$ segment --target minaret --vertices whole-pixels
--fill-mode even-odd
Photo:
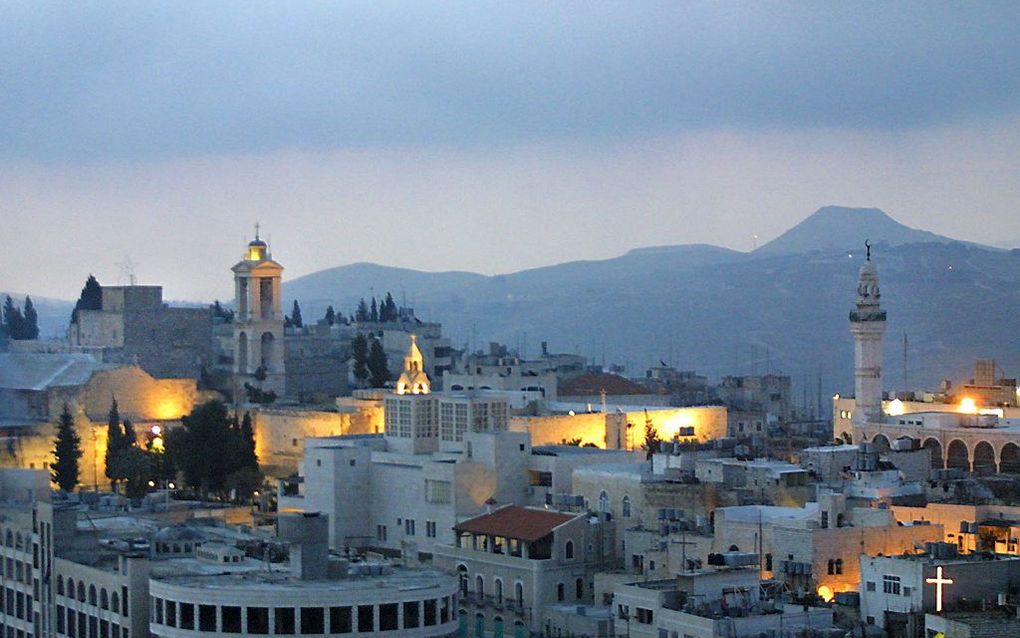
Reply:
[[[882,409],[882,386],[881,375],[882,353],[882,339],[886,324],[886,313],[880,306],[880,293],[877,270],[871,259],[871,243],[865,242],[867,253],[866,263],[860,269],[858,282],[856,308],[849,314],[850,330],[855,342],[854,362],[855,366],[855,402],[852,420],[855,425],[881,422],[883,416]]]
[[[284,326],[282,308],[282,265],[272,259],[268,244],[259,238],[259,229],[257,224],[255,239],[248,244],[242,260],[232,267],[235,284],[235,302],[234,335],[235,357],[234,367],[238,389],[246,383],[276,392],[281,397],[285,391],[284,348]]]

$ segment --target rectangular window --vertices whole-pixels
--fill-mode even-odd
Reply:
[[[221,609],[221,632],[226,633],[242,633],[241,610],[240,606],[223,606]]]
[[[289,635],[295,633],[295,608],[283,608],[275,607],[274,634],[284,634]]]
[[[194,605],[190,603],[180,603],[180,628],[184,629],[193,630],[194,628]]]
[[[405,525],[405,533],[410,536],[415,536],[415,521],[412,519],[405,519],[404,523]]]
[[[306,635],[311,634],[325,634],[325,625],[324,612],[323,608],[317,607],[303,607],[301,610],[301,616],[300,620],[301,626],[301,633]]]
[[[174,601],[165,601],[165,613],[166,625],[170,627],[176,627],[177,617],[177,603]]]
[[[872,592],[876,590],[876,586],[875,582],[871,581],[867,581],[866,584],[866,591],[870,591]]]
[[[109,633],[109,621],[101,619],[99,623],[99,638],[110,638]]]
[[[157,624],[163,624],[163,600],[155,597],[152,598],[154,621]]]
[[[382,541],[387,541],[387,529],[386,525],[377,525],[377,540]]]
[[[269,633],[269,610],[265,607],[246,607],[247,625],[247,633],[264,635]]]
[[[636,619],[638,623],[643,624],[652,624],[653,620],[653,612],[651,609],[641,608],[636,608]]]
[[[379,605],[379,617],[380,631],[390,631],[398,629],[398,610],[399,606],[395,603],[383,604]]]
[[[440,622],[444,624],[451,621],[451,597],[444,597],[438,601],[440,606]],[[431,624],[435,624],[434,608],[437,601],[426,601],[425,606],[425,613],[426,625],[429,625],[431,619]],[[430,602],[433,609],[430,616]]]
[[[426,529],[427,537],[432,538],[436,538],[436,523],[433,521],[427,521],[426,525]]]
[[[336,634],[341,633],[352,633],[352,618],[351,607],[330,607],[330,633]]]
[[[57,605],[56,610],[57,632],[61,634],[65,634],[65,618],[65,610],[63,606]]]
[[[419,625],[419,603],[416,601],[412,601],[403,603],[404,628],[417,628]]]
[[[432,503],[439,503],[444,504],[452,502],[452,485],[450,481],[444,481],[429,479],[425,479],[426,497],[426,501]]]
[[[370,605],[362,605],[357,607],[358,623],[358,631],[363,633],[366,632],[375,632],[374,621],[374,607]]]
[[[901,581],[900,576],[887,575],[883,575],[883,593],[898,595],[901,593]]]
[[[77,638],[77,630],[76,621],[77,615],[75,611],[69,608],[67,611],[67,632],[70,638]]]
[[[213,632],[217,631],[217,619],[216,606],[212,605],[199,605],[199,630],[205,632]]]

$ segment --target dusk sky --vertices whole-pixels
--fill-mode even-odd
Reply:
[[[231,267],[258,220],[289,277],[362,260],[427,270],[470,270],[491,274],[579,259],[609,258],[640,246],[706,242],[749,251],[755,234],[765,243],[823,205],[878,206],[903,223],[962,239],[1020,246],[1020,3],[658,3],[248,2],[231,3],[0,2],[0,290],[74,299],[89,271],[106,284],[118,284],[119,263],[130,257],[141,283],[162,284],[169,299],[209,300],[231,296]]]

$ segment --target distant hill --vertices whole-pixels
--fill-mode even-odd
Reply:
[[[820,209],[775,239],[758,248],[755,252],[760,255],[795,254],[816,251],[862,250],[865,241],[870,239],[872,243],[893,246],[925,242],[948,243],[954,240],[931,232],[908,227],[896,221],[881,210],[873,208],[853,208],[828,206]]]
[[[481,347],[495,339],[535,356],[543,339],[553,351],[577,352],[598,361],[625,363],[633,376],[661,360],[714,377],[772,370],[792,375],[799,400],[814,405],[821,394],[823,405],[832,393],[852,391],[852,344],[847,325],[865,239],[871,239],[889,319],[885,342],[885,384],[888,389],[904,388],[903,335],[908,337],[906,385],[913,389],[934,386],[941,378],[968,379],[974,358],[995,358],[1008,377],[1020,374],[1020,341],[1015,338],[1020,308],[1020,250],[1009,251],[962,242],[900,224],[878,209],[822,208],[786,233],[750,254],[708,245],[667,246],[637,249],[610,259],[572,262],[494,276],[465,272],[424,272],[365,263],[335,267],[284,282],[285,308],[298,298],[306,322],[315,322],[331,303],[338,312],[352,313],[360,297],[382,297],[388,292],[414,306],[419,317],[441,321],[455,345]],[[64,330],[73,304],[39,299],[40,317],[46,335]]]
[[[908,387],[933,387],[941,378],[968,379],[974,357],[995,358],[1009,375],[1020,370],[1020,343],[1014,338],[1016,317],[1020,315],[1020,251],[1007,252],[965,243],[903,226],[878,209],[823,208],[783,236],[750,254],[704,245],[642,248],[612,259],[573,262],[490,277],[468,273],[425,273],[360,264],[314,273],[285,284],[286,301],[299,298],[306,318],[321,316],[327,302],[350,313],[360,296],[406,293],[421,317],[438,320],[457,345],[481,346],[496,339],[535,354],[542,339],[554,350],[577,352],[598,361],[625,362],[631,375],[662,359],[712,376],[770,370],[788,373],[810,405],[817,403],[819,377],[824,403],[832,393],[852,390],[852,344],[846,325],[866,238],[872,240],[889,318],[885,355],[886,386],[897,390],[903,386],[903,334],[908,335]],[[839,237],[828,244],[814,239]]]

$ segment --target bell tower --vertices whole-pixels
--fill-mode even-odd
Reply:
[[[852,422],[856,425],[881,422],[883,417],[881,368],[882,360],[882,340],[886,325],[886,311],[881,308],[877,269],[871,259],[871,245],[866,241],[867,258],[859,273],[856,306],[849,314],[850,330],[854,338],[855,400]]]
[[[284,326],[282,308],[282,265],[272,259],[268,244],[259,238],[259,228],[256,223],[255,239],[248,243],[241,261],[232,267],[235,283],[234,356],[234,369],[238,389],[247,383],[283,396],[285,388],[284,351]]]

